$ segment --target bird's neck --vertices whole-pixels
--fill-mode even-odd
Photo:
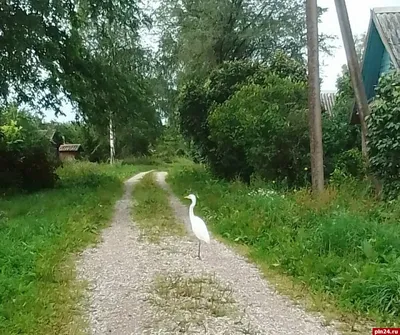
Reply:
[[[192,217],[194,216],[194,208],[196,204],[196,201],[193,201],[189,208],[189,216]]]

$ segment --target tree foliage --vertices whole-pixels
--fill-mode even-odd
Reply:
[[[324,156],[325,172],[328,177],[336,170],[336,174],[340,173],[357,177],[364,177],[365,173],[364,165],[361,159],[361,142],[360,127],[357,125],[349,125],[351,109],[354,105],[354,91],[352,87],[351,80],[347,65],[344,65],[341,74],[337,79],[336,85],[337,89],[336,99],[331,116],[323,114],[323,139],[325,158]],[[362,60],[366,34],[362,34],[354,37],[357,55],[360,63]]]
[[[144,15],[137,1],[122,0],[98,3],[91,0],[82,2],[64,1],[49,2],[32,0],[23,2],[8,1],[0,5],[1,31],[0,39],[4,47],[1,61],[2,77],[0,81],[0,94],[4,104],[15,98],[18,103],[28,103],[40,110],[48,106],[59,112],[62,95],[68,97],[78,113],[88,125],[95,128],[97,133],[107,137],[110,117],[115,125],[116,135],[125,143],[131,143],[131,150],[124,143],[124,151],[148,150],[149,145],[159,133],[160,119],[153,101],[153,92],[151,79],[148,75],[151,65],[151,60],[141,46],[139,30],[149,24],[149,18]],[[143,136],[149,138],[144,141]],[[134,142],[136,147],[132,148]]]
[[[206,79],[199,77],[194,77],[181,87],[177,100],[177,110],[180,122],[180,128],[183,134],[187,139],[192,141],[199,151],[200,156],[211,161],[216,161],[214,154],[214,145],[209,138],[210,134],[207,120],[209,113],[214,105],[222,103],[226,100],[238,89],[239,85],[246,83],[252,75],[262,68],[260,64],[255,63],[251,61],[236,61],[232,62],[224,62],[221,66],[214,69]]]
[[[262,150],[264,142],[248,134],[244,136],[255,140],[251,143],[230,144],[231,138],[226,133],[232,130],[234,138],[239,130],[234,129],[235,125],[241,129],[245,128],[249,125],[239,122],[241,113],[254,114],[254,118],[258,117],[260,122],[267,122],[258,114],[264,108],[266,114],[268,110],[268,100],[278,116],[281,110],[281,118],[290,117],[284,106],[291,106],[289,100],[283,98],[281,106],[267,93],[273,91],[281,98],[283,94],[288,94],[288,97],[299,99],[299,104],[304,103],[303,96],[297,96],[291,83],[302,85],[305,91],[306,72],[304,64],[295,61],[286,56],[282,52],[278,52],[270,59],[269,66],[252,61],[239,61],[225,62],[213,70],[205,79],[194,78],[181,88],[177,105],[180,118],[180,127],[186,138],[193,141],[200,151],[200,155],[206,160],[217,175],[228,178],[239,176],[247,180],[255,169],[262,176],[261,162],[249,161],[249,150],[257,151],[255,147],[258,140],[257,150]],[[246,92],[252,96],[254,100],[250,102],[243,94],[235,96],[250,85]],[[248,103],[249,109],[244,111],[243,107]],[[276,92],[271,83],[277,84]],[[287,82],[281,82],[278,78],[284,78]],[[242,108],[238,112],[236,105]],[[267,92],[260,89],[266,87]],[[239,99],[245,99],[241,103]],[[256,159],[254,154],[251,158]],[[306,108],[306,103],[302,108]],[[297,104],[294,108],[298,108]]]
[[[13,92],[17,94],[19,101],[29,102],[36,101],[40,103],[53,104],[58,103],[59,94],[63,88],[61,77],[65,81],[70,71],[77,70],[83,71],[82,67],[89,65],[92,61],[80,35],[79,30],[86,16],[93,19],[102,15],[115,19],[119,18],[118,9],[114,3],[108,2],[97,3],[91,0],[85,2],[86,14],[84,18],[78,9],[75,2],[67,0],[58,0],[50,3],[42,0],[36,1],[31,0],[22,2],[10,0],[1,3],[0,11],[1,43],[3,47],[3,56],[0,63],[2,74],[0,85],[2,100],[7,100]],[[120,0],[119,3],[132,7],[132,2]],[[133,15],[132,19],[139,23],[138,15]]]
[[[383,183],[383,191],[387,197],[394,198],[398,196],[400,189],[400,143],[398,134],[400,129],[400,71],[393,71],[381,77],[376,91],[376,95],[371,114],[367,117],[368,133],[368,144],[370,160],[370,166],[373,172]]]
[[[227,177],[234,177],[238,175],[248,179],[253,172],[265,179],[272,180],[286,180],[291,186],[307,175],[307,168],[309,164],[309,145],[307,113],[307,92],[305,84],[272,74],[266,76],[262,85],[256,84],[245,85],[229,99],[211,112],[209,119],[211,138],[216,144],[216,155],[219,159],[218,164]]]
[[[160,47],[166,62],[174,67],[177,72],[194,73],[208,73],[211,69],[225,61],[244,59],[262,60],[270,58],[276,50],[283,50],[289,57],[299,60],[305,55],[306,37],[305,5],[303,0],[289,1],[279,1],[275,0],[261,1],[236,0],[200,1],[196,0],[180,2],[165,0],[159,6],[158,17],[159,29],[162,33]],[[327,36],[321,36],[322,49],[327,50],[326,45]],[[325,11],[320,8],[320,15]]]
[[[52,147],[49,140],[42,131],[40,119],[22,110],[18,110],[15,106],[11,106],[1,110],[0,125],[0,190],[5,191],[16,189],[30,191],[35,191],[40,189],[54,186],[57,179],[55,172],[58,163],[56,155],[56,148]]]
[[[159,61],[159,69],[164,81],[163,87],[168,93],[168,106],[174,106],[176,90],[195,77],[204,79],[215,69],[225,62],[239,60],[263,62],[267,65],[278,49],[292,59],[303,62],[306,49],[306,28],[305,5],[303,0],[290,1],[272,0],[263,1],[257,0],[219,0],[215,1],[207,0],[193,0],[178,2],[167,0],[162,0],[156,12],[156,21],[155,30],[160,36],[157,56]],[[322,35],[320,37],[322,50],[328,53],[331,49],[330,42],[333,37]],[[322,15],[325,10],[320,8],[318,12]]]

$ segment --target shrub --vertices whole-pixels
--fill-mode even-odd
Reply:
[[[337,80],[338,91],[336,97],[335,103],[332,110],[332,116],[327,113],[323,113],[323,137],[325,174],[328,179],[335,169],[347,174],[357,173],[352,177],[363,177],[364,169],[346,168],[346,171],[342,171],[343,166],[337,167],[338,160],[341,160],[340,156],[350,151],[359,156],[356,152],[361,150],[361,138],[360,127],[349,124],[350,111],[354,103],[354,96],[348,71],[343,71],[342,75]],[[358,157],[354,159],[358,162]],[[355,166],[359,163],[354,162]]]
[[[364,160],[361,151],[357,149],[351,149],[343,152],[337,156],[336,164],[335,165],[336,167],[350,176],[357,177],[366,175]]]
[[[175,157],[182,157],[187,156],[187,146],[181,134],[173,127],[168,126],[164,127],[162,135],[158,140],[155,146],[153,155],[157,158],[170,164]]]
[[[302,83],[297,83],[271,74],[264,77],[263,85],[250,84],[242,88],[223,104],[215,108],[208,119],[210,128],[211,138],[216,145],[216,152],[219,159],[216,163],[219,170],[224,171],[227,177],[241,176],[248,180],[253,172],[264,178],[272,180],[279,180],[286,179],[289,184],[302,183],[309,173],[305,169],[309,164],[309,148],[308,125],[306,109],[307,103],[307,95],[306,86]],[[214,161],[210,165],[215,168]]]
[[[376,92],[376,97],[373,104],[372,113],[368,116],[367,121],[369,133],[368,134],[368,144],[370,159],[370,165],[372,172],[383,182],[383,191],[385,195],[390,198],[394,198],[399,195],[400,187],[400,140],[399,136],[400,124],[400,71],[393,71],[381,77]]]
[[[359,127],[355,126],[349,124],[349,111],[351,107],[351,102],[345,101],[337,100],[331,117],[327,114],[323,115],[323,135],[324,157],[325,173],[326,177],[330,176],[337,166],[338,161],[342,159],[340,156],[350,152],[354,155],[360,156],[361,154],[360,148],[361,142]],[[354,162],[355,166],[351,169],[348,165],[347,173],[351,174],[355,177],[362,177],[365,169],[356,169],[359,159],[354,157],[356,161]]]
[[[0,172],[0,189],[5,190],[17,190],[36,191],[41,189],[54,187],[57,180],[57,176],[55,172],[57,166],[56,162],[52,159],[46,147],[36,146],[38,147],[26,148],[20,151],[14,150],[15,151],[0,150],[0,165],[2,168]]]
[[[200,79],[194,79],[185,84],[180,91],[178,102],[178,113],[180,117],[180,127],[183,134],[186,138],[193,141],[194,147],[198,149],[201,158],[197,157],[198,162],[206,159],[216,174],[222,177],[232,178],[238,175],[247,180],[254,170],[253,166],[249,165],[246,161],[244,149],[238,145],[234,147],[216,141],[221,137],[210,134],[209,115],[213,110],[228,100],[244,86],[251,84],[263,86],[266,77],[271,73],[277,78],[283,78],[292,82],[306,82],[306,73],[304,65],[289,58],[281,52],[277,52],[269,61],[267,65],[249,61],[238,61],[226,62],[211,72],[205,81]]]
[[[0,166],[2,167],[0,173],[0,189],[4,191],[11,190],[18,190],[35,191],[44,188],[54,187],[57,177],[55,171],[58,161],[51,147],[48,139],[41,135],[39,125],[38,119],[23,111],[19,111],[13,106],[1,112],[1,121],[0,132],[2,135],[0,141]]]

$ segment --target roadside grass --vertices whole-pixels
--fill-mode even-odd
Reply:
[[[223,286],[214,276],[208,275],[200,275],[192,277],[183,276],[178,273],[169,273],[157,276],[154,282],[149,300],[154,305],[173,319],[175,324],[179,326],[179,331],[185,333],[189,332],[191,325],[201,325],[207,316],[216,317],[225,317],[238,313],[232,290],[228,287]]]
[[[105,227],[111,216],[115,202],[122,193],[122,181],[131,175],[148,168],[140,166],[119,165],[115,166],[86,163],[66,164],[57,171],[60,177],[57,188],[27,195],[16,195],[0,199],[0,334],[9,335],[19,334],[46,335],[80,334],[81,326],[79,306],[80,295],[82,291],[75,280],[74,255],[96,241],[101,228]]]
[[[275,185],[256,182],[250,186],[237,182],[229,183],[214,179],[203,167],[192,164],[181,165],[171,168],[168,180],[175,194],[182,195],[192,192],[199,196],[198,210],[214,232],[225,241],[236,246],[251,259],[259,264],[265,275],[276,284],[278,290],[300,300],[310,309],[321,311],[331,319],[339,319],[346,331],[357,330],[364,334],[372,321],[375,326],[399,326],[400,317],[400,207],[398,202],[388,203],[379,203],[370,198],[364,186],[349,182],[337,188],[330,187],[318,198],[313,198],[307,190],[281,193]]]
[[[153,243],[158,243],[162,237],[171,235],[184,236],[186,232],[183,224],[177,222],[175,215],[169,201],[169,196],[168,192],[160,187],[155,180],[153,173],[149,173],[143,177],[141,181],[135,186],[133,193],[134,204],[132,212],[133,218],[141,230],[143,236]]]

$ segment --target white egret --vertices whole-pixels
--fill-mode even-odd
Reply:
[[[194,208],[196,204],[196,196],[192,194],[189,195],[184,198],[191,200],[192,202],[189,208],[189,216],[192,230],[195,235],[198,239],[199,241],[198,258],[201,259],[200,252],[201,245],[201,241],[205,241],[208,245],[210,242],[210,237],[205,222],[199,217],[194,215]]]

